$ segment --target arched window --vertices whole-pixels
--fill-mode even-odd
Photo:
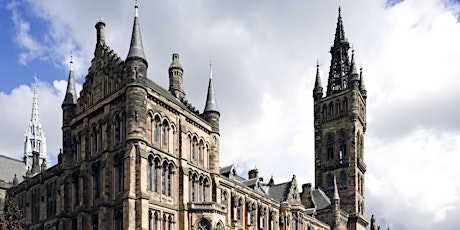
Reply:
[[[347,186],[347,177],[345,172],[341,172],[339,182],[339,187],[342,188],[346,188]]]
[[[224,190],[222,190],[221,193],[221,204],[226,206],[227,204],[227,192]]]
[[[152,142],[154,143],[158,143],[159,135],[159,128],[160,130],[159,126],[160,122],[158,117],[156,115],[155,118],[152,119]]]
[[[153,230],[157,230],[158,228],[159,217],[157,212],[155,212],[154,215],[154,219],[153,228],[154,226]]]
[[[210,229],[210,224],[208,220],[204,218],[202,218],[199,222],[197,226],[197,230],[210,230],[211,228]]]
[[[240,221],[241,219],[242,199],[240,198],[237,205],[237,220]]]
[[[339,115],[341,111],[340,102],[340,100],[338,100],[336,101],[336,105],[335,109],[336,107],[335,112],[338,116]]]
[[[364,139],[363,135],[358,133],[357,138],[358,136],[358,148],[357,146],[358,158],[361,158],[359,159],[364,160],[362,159],[363,157],[364,147],[363,143]]]
[[[255,213],[255,204],[253,203],[254,204],[250,205],[248,210],[249,214],[249,221],[248,221],[250,225],[254,225]]]
[[[202,162],[202,143],[200,140],[200,143],[197,148],[197,162],[200,163]]]
[[[123,216],[121,211],[117,211],[115,215],[114,222],[114,229],[117,230],[122,230],[123,228]]]
[[[276,213],[274,211],[270,211],[269,218],[269,230],[273,230],[274,228],[274,220],[276,216]]]
[[[167,182],[167,195],[170,196],[171,196],[171,181],[172,167],[170,164],[168,167]]]
[[[202,191],[203,179],[200,175],[198,182],[197,193],[197,198],[198,196],[197,200],[198,202],[202,201]]]
[[[75,161],[78,162],[80,161],[81,147],[81,137],[79,134],[75,140],[76,145],[75,152]]]
[[[265,227],[265,218],[266,208],[262,207],[264,206],[259,205],[259,227],[260,229],[264,229]]]
[[[191,177],[191,200],[192,202],[195,201],[195,195],[196,181],[196,177],[197,176],[193,175]]]
[[[346,133],[342,131],[339,140],[339,159],[342,164],[346,159],[347,153],[347,146]]]
[[[343,100],[343,111],[346,112],[348,111],[348,99],[345,97]]]
[[[93,173],[92,177],[93,185],[93,202],[95,202],[100,196],[100,176],[99,167],[95,165],[93,165]]]
[[[292,230],[297,230],[297,220],[295,216],[293,216],[292,219]]]
[[[152,211],[149,211],[149,217],[148,226],[148,230],[152,230],[154,229],[153,227],[154,225],[153,220],[154,222],[153,215]]]
[[[102,124],[99,124],[97,129],[96,146],[96,152],[100,152],[103,148],[102,147],[103,143],[102,145]]]
[[[160,168],[160,164],[158,159],[157,158],[154,162],[154,166],[152,175],[153,177],[153,190],[154,192],[158,192],[158,171]]]
[[[97,140],[98,142],[97,131],[97,130],[95,126],[92,128],[91,137],[91,153],[94,157],[94,155],[97,151],[98,145]]]
[[[331,160],[333,159],[334,147],[334,136],[332,135],[328,135],[327,140],[327,160]]]
[[[92,221],[91,219],[92,223],[92,230],[98,230],[98,225],[99,227],[98,222],[98,214],[96,214],[92,216]]]
[[[119,141],[120,143],[124,140],[126,133],[125,119],[125,115],[124,112],[123,112],[119,121],[120,133],[120,137]]]
[[[196,154],[198,146],[196,137],[193,137],[191,143],[191,154],[192,160],[195,160],[196,158]]]
[[[147,189],[148,191],[152,191],[153,189],[153,177],[154,161],[152,156],[150,155],[148,159],[147,168]]]
[[[203,180],[203,184],[202,189],[203,189],[202,194],[202,198],[203,196],[202,201],[205,202],[206,202],[207,196],[206,197],[206,192],[208,185],[208,180],[206,178]]]
[[[332,102],[330,102],[329,105],[329,110],[328,115],[333,116],[334,114],[334,108],[332,107],[334,107]]]
[[[118,193],[122,193],[124,189],[124,175],[123,158],[121,157],[117,158],[119,159],[115,159],[114,172],[114,181],[116,186],[114,187],[116,188],[115,192]]]
[[[323,119],[327,117],[327,107],[324,103],[322,110],[322,117]]]
[[[169,127],[167,122],[166,120],[162,123],[161,128],[161,145],[162,147],[166,147],[168,143],[168,133]]]
[[[166,195],[167,184],[168,170],[168,166],[166,162],[163,163],[161,178],[161,190],[163,195]]]
[[[72,177],[73,181],[73,195],[74,207],[77,207],[79,205],[80,201],[79,197],[80,191],[79,193],[80,187],[80,179],[78,175],[78,174],[74,173]]]
[[[114,119],[113,124],[113,142],[114,144],[118,144],[120,139],[120,124],[119,122],[120,118],[118,114],[117,114]]]
[[[167,230],[171,230],[172,229],[173,217],[172,215],[169,215],[168,220],[168,226]]]
[[[163,214],[162,223],[162,230],[166,230],[167,224],[167,218],[165,214]]]

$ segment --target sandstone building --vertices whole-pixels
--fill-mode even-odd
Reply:
[[[67,91],[62,105],[63,117],[62,131],[63,135],[62,150],[58,157],[58,164],[27,179],[8,191],[22,209],[26,220],[26,229],[153,229],[157,230],[184,229],[208,230],[212,228],[289,230],[366,229],[368,222],[364,212],[364,176],[365,170],[363,145],[366,122],[365,112],[366,96],[362,74],[357,72],[353,54],[350,62],[348,54],[349,44],[344,34],[340,10],[334,43],[331,49],[332,58],[326,95],[324,97],[318,70],[313,93],[314,103],[315,153],[315,188],[310,184],[304,184],[299,194],[295,175],[289,182],[276,184],[272,179],[266,183],[259,177],[257,169],[250,170],[247,179],[237,174],[234,166],[219,167],[220,148],[219,111],[216,100],[211,70],[206,101],[203,112],[199,112],[187,101],[183,81],[183,68],[178,54],[173,54],[169,72],[169,90],[163,88],[147,77],[148,62],[144,53],[137,6],[136,5],[130,48],[126,59],[121,59],[105,42],[105,22],[101,19],[96,25],[97,40],[93,59],[78,97],[76,92],[72,65],[69,72]]]

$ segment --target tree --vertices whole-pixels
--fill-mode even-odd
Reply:
[[[25,222],[22,212],[19,208],[15,202],[12,197],[7,197],[5,200],[4,212],[4,216],[0,216],[0,230],[22,230]]]

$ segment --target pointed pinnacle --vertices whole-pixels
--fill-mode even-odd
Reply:
[[[206,104],[205,107],[204,112],[211,112],[209,111],[219,112],[219,111],[216,100],[216,96],[214,90],[212,79],[212,65],[210,65],[210,76],[208,88]]]
[[[351,63],[352,73],[350,74],[354,75],[358,75],[357,68],[356,69],[354,50],[352,50],[352,56]]]
[[[336,178],[334,175],[334,189],[333,200],[340,200],[340,199],[337,187]]]

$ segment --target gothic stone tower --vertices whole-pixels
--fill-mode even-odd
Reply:
[[[315,179],[316,187],[322,189],[332,198],[334,191],[334,177],[338,178],[338,190],[340,197],[340,207],[349,214],[348,229],[366,229],[368,222],[364,212],[364,176],[366,169],[364,161],[364,134],[366,130],[366,99],[367,95],[364,85],[362,73],[358,73],[355,63],[354,53],[349,61],[349,44],[344,32],[340,8],[334,42],[330,52],[332,57],[328,79],[326,96],[324,98],[318,65],[314,91],[313,89],[314,107],[315,153]]]

